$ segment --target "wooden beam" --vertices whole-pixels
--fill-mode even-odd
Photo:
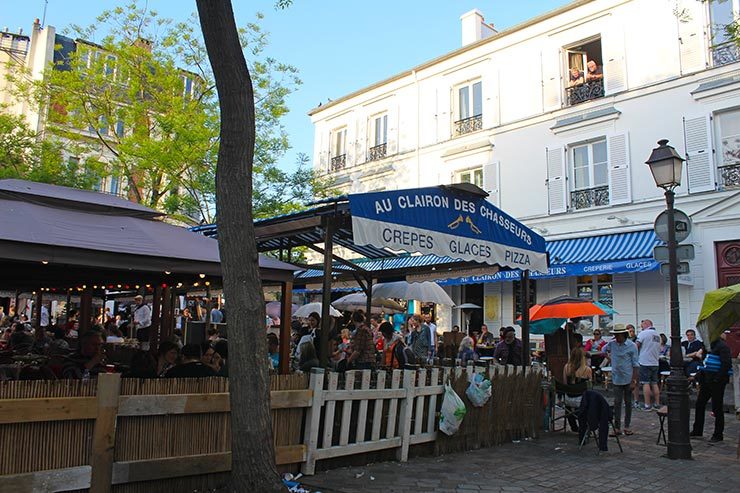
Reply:
[[[301,463],[305,461],[307,448],[306,445],[300,444],[299,445],[277,446],[275,448],[276,464],[281,465],[297,463]]]
[[[292,281],[287,281],[281,284],[281,321],[279,343],[279,374],[288,374],[290,371],[290,348],[291,332],[292,310],[292,293],[293,285]]]
[[[97,417],[96,397],[65,397],[63,398],[39,398],[17,399],[0,399],[0,424],[36,422],[93,419]]]
[[[105,493],[111,491],[114,451],[121,380],[120,374],[98,374],[97,403],[97,417],[95,423],[92,440],[92,449],[90,453],[90,461],[92,469],[90,483],[90,493]]]
[[[341,264],[346,266],[356,272],[362,273],[364,277],[367,277],[370,273],[364,269],[349,261],[339,256],[332,253],[331,258],[335,260]],[[323,249],[314,245],[305,245],[309,248],[323,255],[326,255],[326,251]]]
[[[216,393],[214,394],[185,394],[163,395],[140,395],[120,396],[119,401],[118,416],[137,416],[183,414],[217,413],[230,411],[229,393]]]
[[[306,408],[311,406],[313,396],[313,392],[310,388],[303,390],[293,390],[271,391],[270,404],[270,408],[274,409]]]
[[[2,483],[2,491],[18,493],[30,493],[75,490],[81,490],[90,488],[91,467],[88,465],[61,469],[47,470],[17,474],[0,476],[0,480]]]
[[[112,484],[120,484],[163,479],[231,471],[231,452],[222,453],[204,454],[186,456],[119,462],[113,463]]]

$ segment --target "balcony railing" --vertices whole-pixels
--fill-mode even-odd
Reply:
[[[721,45],[715,46],[711,48],[713,66],[720,66],[736,62],[740,60],[740,50],[738,46],[735,42],[732,42]]]
[[[482,129],[482,115],[476,115],[474,116],[459,120],[454,122],[454,132],[455,136],[457,136],[477,131]]]
[[[331,158],[331,166],[330,168],[331,172],[335,172],[343,170],[346,166],[346,153],[341,155],[335,156]]]
[[[368,161],[372,161],[381,159],[385,157],[387,152],[387,142],[370,148],[368,154]]]
[[[604,96],[604,86],[603,79],[597,79],[590,81],[566,89],[566,100],[568,105],[570,106],[594,99],[600,98]]]
[[[736,188],[740,187],[740,163],[732,165],[728,165],[719,167],[720,181],[721,187],[726,189],[729,188]]]
[[[578,190],[571,192],[571,207],[575,210],[607,205],[609,204],[609,186],[602,186],[588,189]]]

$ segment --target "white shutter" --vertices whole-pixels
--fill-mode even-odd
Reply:
[[[627,79],[625,61],[625,48],[624,35],[625,31],[622,23],[613,18],[609,27],[606,31],[602,40],[604,85],[606,95],[617,93],[627,89]]]
[[[355,141],[356,157],[356,164],[365,163],[368,159],[368,153],[369,149],[373,144],[370,140],[370,132],[368,132],[368,116],[362,112],[359,112],[358,117],[357,133]]]
[[[680,60],[681,74],[683,75],[703,70],[707,67],[704,24],[705,6],[704,2],[700,2],[695,0],[679,0],[677,6],[678,11],[686,14],[682,16],[677,16],[679,41],[680,47]]]
[[[563,93],[562,86],[562,75],[561,77],[563,55],[562,51],[553,46],[543,51],[541,55],[542,59],[543,95],[543,110],[546,112],[555,110],[561,108],[561,98]]]
[[[684,133],[686,150],[688,183],[689,193],[693,193],[714,190],[716,185],[715,180],[715,174],[711,141],[711,133],[710,118],[705,116],[694,118],[684,119]]]
[[[546,150],[547,160],[547,173],[548,203],[549,213],[555,213],[566,212],[567,206],[566,194],[567,194],[564,148],[560,147]]]
[[[437,123],[438,127],[437,138],[437,142],[443,142],[449,140],[451,137],[451,133],[452,121],[451,112],[454,103],[453,90],[449,86],[439,87],[437,94],[438,99],[437,110]]]
[[[631,202],[631,191],[629,158],[630,156],[629,151],[628,138],[627,134],[620,134],[609,137],[607,143],[608,151],[609,189],[610,204],[614,205],[627,203]]]
[[[636,274],[632,273],[627,273],[623,274],[613,274],[612,278],[613,300],[613,308],[618,313],[614,315],[614,323],[630,323],[634,324],[637,319],[636,306],[636,287],[635,278]]]
[[[398,139],[399,133],[398,104],[393,97],[388,107],[388,127],[387,132],[388,132],[387,155],[391,156],[398,153]]]
[[[483,187],[485,191],[489,193],[488,200],[496,206],[500,206],[500,161],[491,161],[483,166]]]

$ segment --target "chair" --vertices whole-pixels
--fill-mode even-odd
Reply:
[[[582,398],[587,401],[582,404],[580,409],[584,409],[584,406],[590,403],[598,406],[597,409],[602,409],[606,408],[608,413],[607,420],[607,428],[605,431],[598,428],[594,429],[589,425],[585,416],[581,416],[579,412],[579,432],[581,436],[579,447],[579,451],[585,443],[589,436],[593,436],[597,449],[597,456],[601,451],[599,436],[596,432],[598,429],[600,435],[604,437],[604,440],[608,440],[610,426],[612,434],[616,440],[621,453],[623,453],[623,449],[614,424],[614,408],[608,404],[604,396],[597,392],[593,391],[587,391]],[[586,428],[584,432],[584,425]]]
[[[553,431],[560,431],[555,428],[555,421],[563,419],[563,433],[567,428],[567,422],[578,420],[578,408],[569,406],[562,399],[551,399],[551,427]],[[576,384],[563,384],[556,380],[554,382],[554,391],[556,395],[561,395],[566,394],[572,397],[582,396],[588,389],[588,382],[583,382]],[[563,410],[563,416],[555,417],[555,411],[556,408]]]

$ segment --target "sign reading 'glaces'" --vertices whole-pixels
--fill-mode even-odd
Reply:
[[[483,198],[460,193],[442,187],[430,187],[417,189],[350,195],[349,199],[353,224],[354,242],[359,245],[369,245],[414,253],[431,254],[450,258],[542,272],[547,272],[547,260],[543,238]]]

